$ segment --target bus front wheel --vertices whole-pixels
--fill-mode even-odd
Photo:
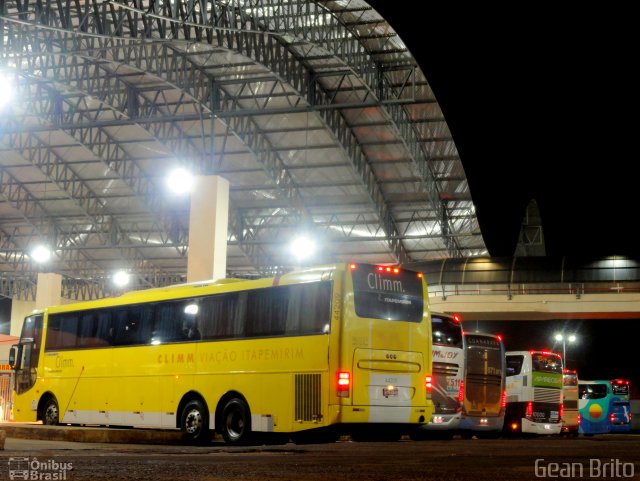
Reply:
[[[235,445],[248,444],[251,431],[251,421],[249,408],[246,402],[238,398],[231,398],[225,405],[222,412],[221,423],[221,433],[224,440],[227,444]]]
[[[59,424],[59,409],[58,404],[55,398],[51,397],[45,402],[42,413],[42,420],[44,425],[50,425],[54,426]]]
[[[181,421],[181,429],[186,440],[191,443],[202,444],[210,441],[210,432],[208,428],[209,424],[208,417],[208,412],[201,400],[193,399],[186,404],[182,412]]]

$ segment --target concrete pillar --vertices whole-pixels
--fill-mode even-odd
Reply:
[[[20,300],[16,298],[13,298],[11,307],[10,334],[12,336],[20,336],[22,329],[24,318],[28,316],[32,311],[36,309],[36,305],[35,301]]]
[[[60,305],[62,302],[62,275],[51,273],[38,273],[37,282],[35,308],[38,309],[42,309],[51,306]]]
[[[62,293],[62,275],[51,273],[38,273],[36,291],[36,301],[31,301],[19,300],[15,298],[12,301],[10,335],[16,336],[20,335],[24,318],[30,314],[34,309],[42,309],[51,306],[63,304]]]
[[[229,181],[219,176],[202,176],[196,178],[191,196],[187,277],[187,283],[226,277],[227,241],[229,198]]]

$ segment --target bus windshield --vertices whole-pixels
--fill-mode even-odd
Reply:
[[[466,334],[467,342],[467,349],[466,353],[467,359],[467,373],[473,375],[473,374],[494,376],[501,377],[503,374],[503,355],[501,342],[497,339],[492,337]]]
[[[578,384],[578,378],[576,373],[566,373],[566,371],[563,375],[563,385],[566,386],[577,386]]]
[[[433,344],[438,345],[462,348],[462,329],[460,323],[455,321],[449,317],[432,314],[432,329]]]
[[[424,304],[422,286],[422,280],[416,272],[403,270],[398,268],[358,264],[357,268],[352,269],[355,309],[356,313],[359,317],[381,319],[395,321],[421,322],[423,318]]]
[[[629,386],[628,382],[619,382],[613,381],[611,382],[612,390],[614,395],[625,395],[625,396],[629,394]]]
[[[560,358],[556,355],[544,353],[532,353],[532,371],[558,373],[562,374],[562,364]]]
[[[579,384],[579,395],[580,399],[601,399],[607,396],[607,384]]]

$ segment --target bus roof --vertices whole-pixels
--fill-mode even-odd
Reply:
[[[290,272],[277,277],[269,277],[253,279],[224,278],[146,289],[134,290],[115,296],[69,303],[54,305],[32,311],[30,315],[47,312],[67,312],[111,306],[150,302],[155,301],[158,294],[162,293],[166,299],[174,299],[232,291],[238,291],[248,289],[307,282],[314,282],[331,279],[334,271],[346,271],[352,263],[340,263],[342,264],[323,265]]]
[[[560,357],[562,356],[560,354],[545,350],[527,350],[525,351],[508,351],[507,350],[506,355],[526,355],[541,354],[550,355]]]

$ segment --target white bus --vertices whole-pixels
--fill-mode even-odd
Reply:
[[[507,405],[505,423],[505,431],[516,433],[549,434],[560,434],[562,427],[562,415],[563,365],[561,355],[545,351],[510,351],[506,353],[507,371]]]
[[[457,314],[453,315],[431,312],[432,338],[432,361],[433,384],[431,396],[435,409],[429,423],[423,425],[411,436],[415,439],[424,438],[433,435],[451,437],[459,427],[461,416],[464,367],[463,332],[460,318]]]
[[[465,369],[462,389],[463,393],[461,397],[463,401],[461,414],[460,429],[465,433],[498,433],[502,431],[504,421],[506,397],[505,386],[505,349],[501,336],[475,332],[471,333],[465,332],[463,338]]]

